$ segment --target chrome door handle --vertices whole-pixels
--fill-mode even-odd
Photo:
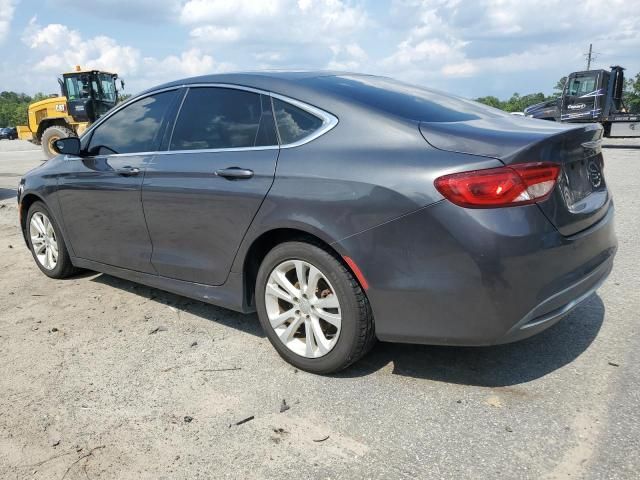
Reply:
[[[116,170],[116,173],[123,176],[134,176],[139,174],[140,173],[140,169],[136,167],[126,166]]]
[[[245,169],[238,167],[228,167],[230,168],[220,169],[215,171],[215,175],[231,180],[246,179],[253,177],[254,173],[251,169]]]

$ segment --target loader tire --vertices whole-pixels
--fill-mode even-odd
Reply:
[[[53,142],[59,139],[76,136],[74,131],[66,127],[58,125],[54,125],[45,129],[41,137],[41,145],[45,156],[49,159],[59,154],[53,149]]]

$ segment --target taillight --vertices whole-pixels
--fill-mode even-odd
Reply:
[[[450,201],[460,206],[470,208],[492,208],[530,204],[544,200],[550,195],[555,185],[560,169],[558,164],[537,162],[509,166],[451,174],[440,177],[435,180],[435,186],[440,193]]]

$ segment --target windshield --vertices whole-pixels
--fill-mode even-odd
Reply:
[[[67,75],[64,79],[67,95],[69,100],[83,99],[92,97],[97,100],[115,104],[116,100],[116,92],[113,77],[109,74],[100,73],[96,75],[90,74]]]
[[[568,87],[568,95],[573,96],[579,96],[588,94],[596,90],[597,74],[593,74],[591,75],[582,75],[574,77],[569,80]]]

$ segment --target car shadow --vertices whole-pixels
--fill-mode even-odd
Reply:
[[[604,318],[605,308],[598,294],[590,297],[557,324],[535,336],[515,343],[488,347],[449,347],[380,343],[362,360],[337,376],[344,377],[356,377],[370,375],[393,362],[392,374],[449,383],[490,387],[506,387],[528,382],[541,377],[570,363],[586,350],[598,334]]]
[[[596,337],[604,319],[605,307],[599,296],[595,293],[557,324],[535,336],[515,343],[488,347],[446,347],[378,342],[369,354],[347,369],[332,376],[340,378],[351,378],[371,375],[392,363],[392,374],[449,383],[489,387],[506,387],[528,382],[544,376],[572,362],[586,350]],[[97,274],[92,281],[114,288],[131,292],[147,300],[166,305],[209,321],[213,321],[258,337],[266,338],[255,314],[244,314],[104,274]],[[86,275],[96,275],[92,271]]]
[[[206,320],[215,322],[264,339],[265,336],[256,314],[244,314],[196,300],[119,278],[106,274],[98,274],[90,280],[110,287],[131,292],[147,300],[172,307],[182,312],[186,312]],[[88,274],[96,275],[95,271]]]
[[[17,190],[14,189],[0,188],[0,201],[3,200],[11,198],[16,198],[17,196]]]

